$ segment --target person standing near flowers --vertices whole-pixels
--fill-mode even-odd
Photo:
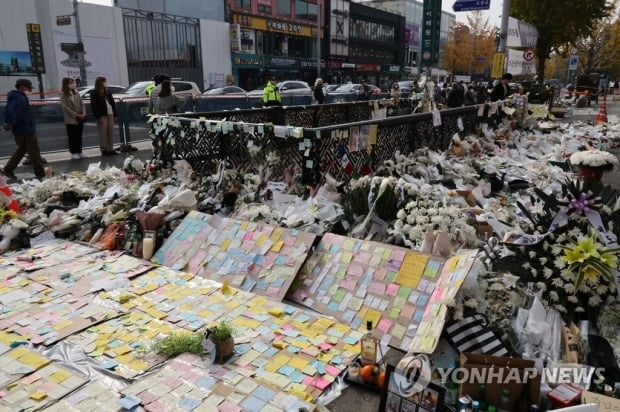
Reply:
[[[0,168],[0,173],[11,179],[16,179],[14,171],[26,153],[30,156],[36,177],[42,180],[45,176],[38,143],[35,124],[27,95],[31,93],[33,88],[30,80],[26,79],[17,79],[15,86],[16,90],[13,90],[8,93],[6,106],[4,112],[4,129],[13,133],[17,147],[10,159],[6,164],[4,168]]]
[[[80,95],[76,90],[76,85],[74,79],[65,76],[62,80],[60,103],[63,110],[63,114],[69,143],[69,149],[72,160],[80,159],[85,157],[82,153],[82,143],[83,123],[85,119],[85,107]]]
[[[317,104],[323,104],[324,102],[324,98],[325,98],[323,90],[323,81],[321,78],[317,78],[314,85],[313,95],[315,100]]]
[[[178,96],[173,93],[170,80],[164,80],[161,84],[161,88],[153,90],[149,99],[148,113],[162,114],[173,113],[179,113],[184,101]]]
[[[100,142],[100,149],[103,156],[115,155],[119,153],[113,149],[114,124],[117,119],[117,112],[114,100],[107,88],[106,78],[100,76],[96,78],[94,90],[91,94],[91,105],[93,113],[97,121],[98,131]]]

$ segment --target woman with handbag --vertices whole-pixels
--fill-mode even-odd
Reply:
[[[183,100],[172,92],[172,88],[170,80],[164,80],[161,84],[161,89],[158,94],[156,89],[152,92],[149,101],[148,113],[160,114],[177,113],[181,111],[180,109],[183,103]]]
[[[105,77],[100,76],[95,79],[94,91],[91,94],[91,107],[94,115],[97,120],[98,131],[100,142],[100,149],[103,156],[115,155],[119,153],[113,149],[114,124],[117,120],[117,112],[114,100],[107,88]]]
[[[85,119],[85,107],[80,95],[76,90],[75,82],[73,78],[66,77],[62,79],[62,85],[60,98],[60,102],[63,112],[69,144],[69,148],[71,155],[71,159],[74,160],[85,158],[82,152],[82,143],[83,123]]]

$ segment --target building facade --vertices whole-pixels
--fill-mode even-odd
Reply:
[[[309,83],[313,82],[317,73],[317,57],[319,52],[317,37],[323,37],[323,29],[319,30],[317,35],[317,27],[324,27],[324,7],[316,0],[228,0],[228,20],[231,24],[230,46],[232,53],[232,71],[238,85],[248,91],[264,85],[268,78],[273,76],[280,80],[303,80]]]
[[[325,76],[327,82],[334,83],[360,82],[365,79],[374,84],[384,89],[388,89],[391,81],[400,79],[403,73],[404,54],[405,50],[403,44],[405,37],[405,18],[394,13],[343,0],[328,0],[325,4],[330,16],[326,30],[329,34],[326,50],[327,68]]]
[[[421,33],[421,29],[423,17],[423,5],[422,1],[414,0],[371,0],[361,3],[369,6],[393,12],[405,17],[406,23],[406,27],[405,42],[406,46],[405,53],[405,72],[412,74],[417,74],[417,67],[419,60],[419,56]],[[442,11],[440,27],[440,56],[439,61],[442,61],[444,46],[449,39],[450,29],[454,23],[456,18],[454,14]]]

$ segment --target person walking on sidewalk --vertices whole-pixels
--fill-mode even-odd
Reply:
[[[85,119],[85,107],[80,95],[77,93],[74,79],[67,77],[62,79],[62,84],[60,102],[63,110],[63,114],[69,143],[69,149],[72,160],[81,159],[86,157],[82,154],[82,143],[83,123]]]
[[[0,173],[11,179],[16,179],[14,171],[26,153],[30,156],[36,177],[40,179],[45,177],[38,141],[36,135],[36,129],[29,101],[27,94],[31,93],[33,88],[30,80],[26,79],[18,79],[15,85],[16,90],[13,90],[8,93],[6,106],[4,112],[5,124],[4,126],[5,130],[9,130],[13,133],[17,147],[10,159],[3,168],[0,168]]]
[[[107,88],[106,78],[101,76],[96,78],[94,90],[91,94],[91,107],[97,122],[101,154],[104,156],[115,155],[119,153],[113,149],[114,124],[117,120],[117,112],[114,100]]]

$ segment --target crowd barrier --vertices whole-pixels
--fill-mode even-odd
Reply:
[[[201,96],[185,98],[180,112],[218,113],[223,117],[230,117],[232,111],[245,113],[249,121],[257,122],[294,123],[306,127],[334,124],[339,121],[351,121],[367,119],[369,110],[360,108],[366,103],[356,101],[358,95],[350,94],[327,95],[324,106],[312,106],[312,96],[302,95],[282,96],[282,104],[288,108],[295,106],[299,108],[287,111],[287,118],[278,117],[275,110],[260,114],[263,109],[262,96],[239,97],[229,96]],[[62,110],[58,99],[45,99],[39,100],[33,98],[30,102],[38,134],[40,146],[43,153],[58,150],[63,144],[59,144],[59,139],[66,145],[66,135]],[[115,99],[118,113],[118,133],[121,146],[129,146],[131,142],[148,139],[148,128],[146,124],[149,98],[145,97]],[[99,146],[96,135],[95,120],[88,100],[84,100],[87,114],[86,122],[90,128],[86,128],[90,134],[83,139],[85,147]],[[394,115],[410,113],[410,105],[404,94],[399,109],[394,111]],[[386,94],[372,94],[370,100],[383,100],[390,97]],[[4,123],[3,115],[6,102],[0,100],[0,122]],[[330,110],[327,106],[346,103],[352,105]],[[0,153],[0,157],[7,156],[11,153]]]
[[[297,115],[308,111],[293,107],[284,108],[284,118],[301,122],[275,126],[269,121],[274,109],[259,109],[219,113],[201,113],[171,116],[154,116],[151,123],[151,132],[155,149],[154,158],[164,168],[171,167],[175,159],[185,159],[201,176],[215,173],[222,162],[241,171],[252,170],[256,165],[251,154],[257,147],[263,155],[274,151],[280,160],[272,169],[272,179],[282,179],[288,171],[292,173],[300,173],[305,184],[314,184],[320,182],[328,171],[339,180],[348,181],[354,174],[363,173],[366,168],[374,169],[384,161],[393,157],[395,150],[406,154],[422,147],[438,150],[447,149],[454,134],[458,133],[462,135],[473,132],[480,119],[477,106],[471,106],[440,111],[441,125],[435,126],[432,113],[411,114],[372,120],[369,115],[376,108],[373,102],[325,105],[324,110],[346,110],[347,104],[356,113],[366,113],[366,118],[326,117],[320,126],[307,126],[309,118]],[[354,145],[350,144],[353,134],[364,137],[366,144],[361,144],[362,138]]]

